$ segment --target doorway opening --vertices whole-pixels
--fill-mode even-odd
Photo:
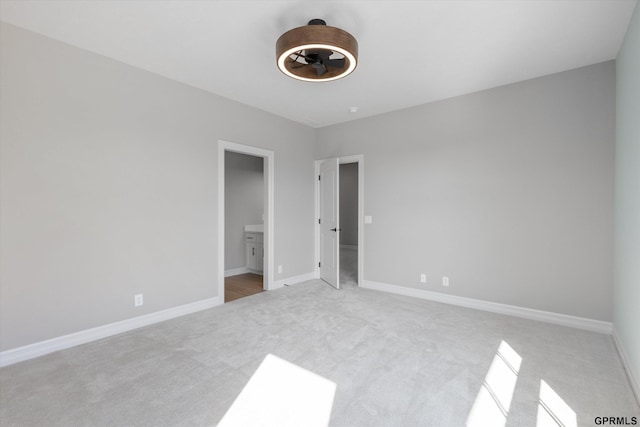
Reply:
[[[264,193],[264,162],[263,158],[243,153],[225,151],[225,303],[263,291],[263,267]]]
[[[316,189],[316,214],[318,219],[316,230],[316,253],[317,265],[316,276],[337,289],[347,286],[362,286],[364,278],[364,225],[364,198],[363,191],[364,159],[363,154],[316,161],[316,174],[318,178]]]
[[[218,290],[220,302],[224,303],[270,289],[273,281],[272,257],[273,245],[273,160],[274,155],[272,151],[225,141],[219,141],[218,149],[219,161],[218,177],[219,181],[218,190],[219,213],[218,234]]]
[[[339,241],[340,256],[339,269],[340,286],[356,286],[358,282],[358,167],[358,162],[352,163],[343,163],[339,164],[339,222],[340,226]]]

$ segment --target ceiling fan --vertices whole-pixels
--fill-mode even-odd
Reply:
[[[306,26],[296,28],[287,32],[280,37],[276,44],[276,51],[278,66],[282,72],[290,77],[306,81],[326,81],[335,80],[349,74],[355,69],[357,61],[357,43],[354,37],[345,31],[335,27],[327,26],[325,21],[321,19],[311,19]]]
[[[328,72],[328,67],[339,68],[344,68],[346,61],[343,55],[339,58],[332,58],[330,57],[336,53],[334,51],[327,49],[305,49],[292,53],[289,57],[289,61],[296,62],[301,65],[291,65],[295,69],[307,66],[311,66],[316,72],[317,76],[321,76]],[[309,21],[308,25],[326,25],[325,21],[321,19],[314,19]],[[302,64],[298,62],[301,57],[307,64]]]

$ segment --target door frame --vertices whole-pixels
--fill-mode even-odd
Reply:
[[[364,280],[364,154],[337,157],[339,164],[354,163],[358,163],[358,275],[357,286],[363,286]],[[315,161],[315,251],[315,272],[314,277],[320,278],[320,268],[318,264],[320,257],[320,224],[317,223],[320,216],[320,186],[317,178],[320,173],[320,164],[330,158],[320,159]]]
[[[218,140],[218,255],[217,259],[218,269],[217,276],[218,280],[218,295],[223,305],[225,298],[225,264],[225,152],[235,152],[263,158],[263,180],[265,200],[264,235],[263,243],[264,249],[263,289],[268,290],[273,289],[274,277],[273,260],[274,238],[274,151],[223,140]]]

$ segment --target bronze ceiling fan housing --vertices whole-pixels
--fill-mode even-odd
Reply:
[[[358,47],[356,39],[346,31],[335,27],[327,26],[326,22],[320,19],[312,19],[308,25],[292,29],[283,34],[276,42],[276,54],[278,67],[282,72],[290,77],[305,81],[332,81],[349,75],[357,67]]]

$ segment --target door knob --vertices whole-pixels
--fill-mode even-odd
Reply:
[[[333,232],[341,231],[341,228],[332,228],[334,229],[330,229],[330,231],[335,231]]]

